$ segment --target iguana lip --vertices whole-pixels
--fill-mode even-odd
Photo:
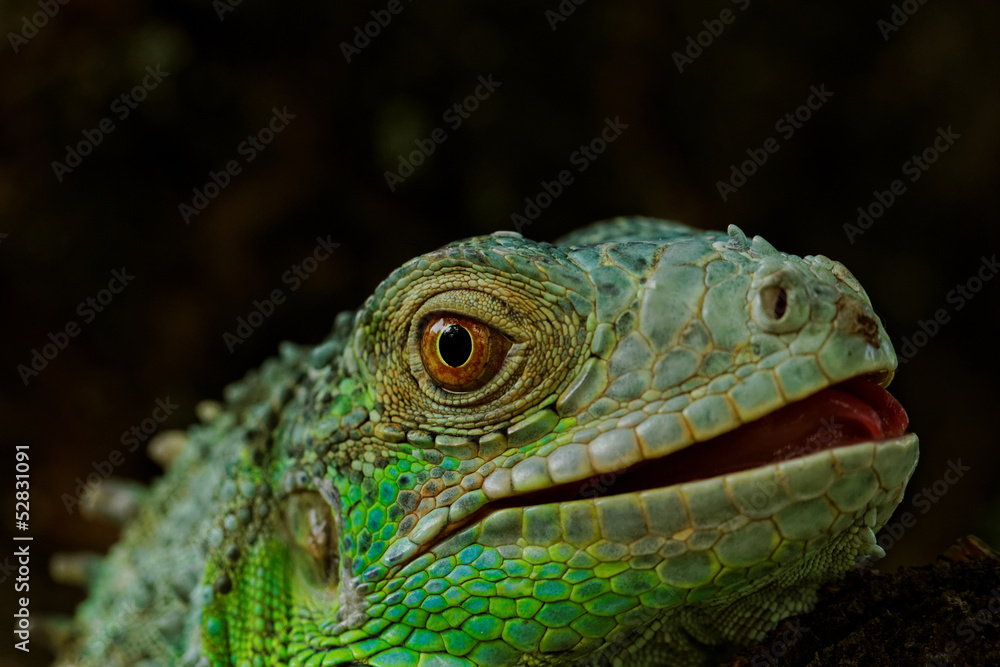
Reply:
[[[778,463],[823,451],[865,442],[875,442],[897,438],[906,432],[908,418],[904,409],[880,384],[881,376],[874,374],[853,378],[829,387],[711,439],[694,443],[681,450],[656,459],[648,460],[614,473],[605,473],[586,479],[507,499],[492,506],[539,504],[638,492],[706,479]]]
[[[842,461],[853,461],[852,474],[863,458],[862,449],[875,453],[868,459],[873,469],[882,458],[882,478],[883,490],[900,494],[915,462],[916,436],[906,433],[908,418],[901,404],[883,388],[891,378],[890,371],[851,378],[788,404],[719,436],[687,445],[683,449],[618,470],[605,472],[544,489],[495,499],[460,521],[447,526],[436,539],[444,539],[472,523],[483,522],[490,515],[510,509],[547,505],[572,506],[594,503],[594,508],[626,507],[645,512],[646,499],[669,498],[673,488],[696,487],[700,481],[725,478],[726,495],[773,477],[754,477],[755,471],[778,467],[785,462],[802,459],[805,466],[792,464],[777,476],[801,481],[804,468],[818,473],[810,477],[822,480],[824,472],[818,469],[831,466],[829,478],[845,479],[848,472],[841,468]],[[783,493],[771,494],[759,487],[764,509],[779,507]],[[629,494],[637,497],[636,504],[596,504],[607,498]],[[897,470],[901,456],[909,456],[910,471]],[[719,490],[720,484],[698,487]],[[753,499],[755,513],[762,510]],[[888,453],[880,457],[878,447]]]
[[[886,389],[867,377],[857,377],[829,387],[712,439],[693,444],[682,450],[652,462],[656,464],[655,483],[648,485],[641,479],[622,479],[626,486],[636,483],[641,488],[652,488],[699,480],[776,463],[818,452],[859,443],[892,439],[905,434],[909,420],[902,406]],[[640,478],[650,475],[641,465],[634,469]],[[630,489],[616,489],[613,493],[622,493]]]

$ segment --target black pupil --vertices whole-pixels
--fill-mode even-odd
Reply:
[[[450,367],[460,367],[469,360],[472,350],[472,339],[470,333],[463,326],[453,324],[440,334],[438,342],[439,351],[443,361]]]
[[[775,319],[781,319],[785,313],[787,308],[787,295],[785,289],[779,289],[774,307],[775,315]]]

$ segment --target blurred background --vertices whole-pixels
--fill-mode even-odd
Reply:
[[[999,6],[987,0],[916,2],[650,2],[462,2],[281,3],[258,0],[175,1],[7,0],[0,13],[0,256],[4,311],[0,432],[4,446],[0,562],[1,618],[11,619],[15,578],[12,534],[31,535],[30,613],[71,613],[84,592],[51,582],[46,561],[54,551],[105,551],[118,537],[112,523],[83,520],[72,502],[80,479],[110,465],[115,475],[149,482],[161,472],[140,447],[129,453],[128,431],[186,427],[200,399],[219,399],[224,386],[275,353],[280,340],[315,343],[327,333],[337,312],[357,307],[393,267],[454,239],[515,227],[512,215],[534,216],[521,232],[548,241],[587,222],[628,213],[655,216],[721,230],[732,222],[794,254],[824,254],[843,262],[858,276],[906,361],[892,386],[921,438],[921,462],[901,508],[917,518],[890,543],[885,568],[928,563],[957,538],[971,532],[1000,547],[997,413],[1000,282],[993,259],[1000,249],[996,187],[1000,173]],[[14,445],[30,445],[30,525],[22,532],[14,523]],[[2,665],[44,665],[50,658],[36,633],[27,655],[2,643]],[[538,197],[565,169],[573,179],[555,198]],[[583,152],[610,125],[602,152]],[[269,309],[263,302],[277,289],[285,300]],[[318,240],[339,244],[325,260]]]

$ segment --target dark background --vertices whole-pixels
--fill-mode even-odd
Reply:
[[[84,521],[60,499],[117,448],[121,434],[151,416],[158,398],[179,405],[161,429],[186,427],[199,400],[220,398],[223,387],[274,353],[280,340],[314,343],[325,335],[338,311],[355,308],[395,266],[454,239],[513,227],[510,218],[565,168],[575,179],[523,233],[544,241],[603,217],[639,213],[720,229],[733,222],[789,253],[826,255],[844,262],[864,284],[898,348],[941,308],[950,318],[900,370],[892,387],[922,439],[921,462],[902,507],[918,517],[893,545],[883,567],[929,562],[958,537],[973,532],[998,547],[997,389],[1000,280],[989,281],[960,309],[946,296],[1000,249],[995,191],[1000,170],[999,7],[992,1],[906,3],[914,15],[883,39],[894,6],[888,2],[750,2],[744,12],[734,3],[585,2],[552,30],[546,11],[558,12],[557,1],[496,5],[401,0],[402,11],[347,63],[340,47],[388,4],[245,1],[218,16],[221,2],[69,1],[15,52],[10,36],[41,9],[33,2],[4,2],[0,13],[0,234],[0,270],[4,312],[0,406],[4,471],[13,470],[13,444],[30,444],[31,474],[31,614],[70,613],[84,593],[49,581],[46,560],[54,551],[106,550],[118,533],[110,523]],[[13,473],[4,472],[0,555],[4,624],[13,598]],[[288,298],[231,354],[221,337],[275,288]],[[187,225],[177,209],[233,158],[243,170]],[[716,184],[771,136],[781,148],[723,202]],[[852,244],[843,227],[897,178],[907,190]],[[391,192],[384,175],[439,126],[448,136],[413,174]],[[26,386],[17,370],[72,319],[81,330]],[[599,134],[608,117],[628,127],[582,174],[570,163],[570,154]],[[249,164],[237,147],[284,107],[296,118]],[[949,127],[961,137],[914,183],[901,166]],[[326,237],[341,245],[296,291],[281,276]],[[135,279],[88,323],[76,308],[124,267]],[[115,128],[59,182],[52,166],[108,117]],[[822,85],[833,95],[788,139],[774,125]],[[673,57],[726,9],[735,17],[680,73]],[[455,130],[442,117],[490,75],[501,85]],[[158,66],[169,74],[122,120],[111,105]],[[933,504],[913,505],[913,496],[959,461],[970,469]],[[49,660],[37,631],[26,656],[3,639],[0,664],[41,665]],[[148,481],[160,472],[139,450],[126,456],[114,474]]]

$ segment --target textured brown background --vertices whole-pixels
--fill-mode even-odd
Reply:
[[[511,227],[510,216],[570,164],[570,153],[598,134],[607,116],[629,127],[524,233],[544,241],[598,218],[631,213],[667,217],[714,229],[735,223],[790,253],[823,253],[847,264],[866,287],[895,342],[943,307],[953,318],[899,373],[893,387],[922,439],[922,459],[905,506],[919,518],[891,550],[887,565],[928,562],[957,536],[973,531],[997,546],[997,333],[1000,329],[1000,280],[993,280],[958,312],[945,295],[1000,249],[996,184],[1000,175],[998,6],[988,0],[927,2],[885,41],[877,25],[894,11],[889,2],[750,3],[745,12],[732,3],[586,2],[553,31],[544,15],[559,3],[410,2],[348,65],[338,45],[387,4],[244,1],[220,21],[211,2],[70,1],[18,52],[0,43],[0,234],[0,267],[4,312],[0,408],[4,471],[12,470],[14,444],[31,444],[32,613],[70,612],[83,593],[48,581],[45,558],[55,550],[106,550],[117,531],[67,513],[59,497],[118,448],[120,434],[150,416],[158,397],[180,405],[163,428],[180,428],[194,420],[194,405],[273,354],[280,339],[315,342],[327,332],[337,311],[356,307],[389,271],[412,256],[457,238]],[[862,236],[849,243],[842,226],[901,174],[901,165],[949,125],[962,137]],[[285,105],[297,118],[187,226],[177,208],[238,153],[237,146]],[[390,193],[382,173],[438,126],[449,136],[411,177]],[[82,332],[26,387],[15,369],[71,319],[81,324]],[[230,354],[221,337],[275,287],[289,297],[244,344]],[[725,203],[715,185],[770,136],[781,148]],[[116,128],[59,184],[50,165],[108,116]],[[671,56],[728,7],[737,18],[680,74]],[[294,293],[280,277],[327,235],[342,246]],[[76,312],[77,304],[106,286],[112,270],[124,267],[137,278],[87,325]],[[110,105],[158,64],[170,74],[126,119],[118,120]],[[787,140],[773,126],[822,83],[834,96]],[[489,74],[502,85],[455,131],[441,117]],[[972,469],[924,514],[910,499],[959,459]],[[0,499],[0,565],[12,550],[13,512],[12,480],[5,471]],[[0,5],[1,31],[16,33],[38,5],[18,0]],[[149,481],[159,470],[137,451],[116,468],[120,475]],[[0,663],[45,665],[40,635],[28,657],[0,644]],[[0,582],[6,620],[14,580]]]

